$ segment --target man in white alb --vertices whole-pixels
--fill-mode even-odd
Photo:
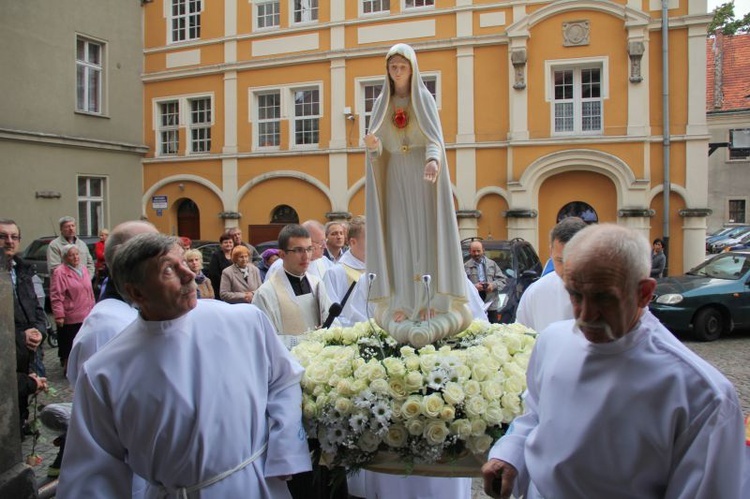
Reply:
[[[307,271],[308,275],[312,275],[322,280],[325,274],[334,264],[331,260],[323,257],[325,245],[325,238],[324,227],[322,223],[316,220],[309,220],[300,224],[309,232],[313,249]],[[283,268],[283,260],[279,257],[271,266],[267,272],[264,280],[268,280],[273,273]]]
[[[349,249],[332,268],[328,270],[323,278],[328,295],[331,300],[341,304],[351,285],[357,282],[366,271],[365,254],[365,216],[358,216],[353,218],[349,224],[349,237],[348,241]],[[346,310],[349,299],[344,306]]]
[[[563,282],[563,250],[568,241],[579,231],[586,227],[586,223],[578,217],[567,217],[554,226],[550,234],[550,254],[555,270],[545,275],[533,283],[524,292],[517,307],[516,321],[539,332],[543,330],[553,322],[573,318],[573,308]]]
[[[559,321],[546,328],[537,339],[527,371],[526,413],[515,419],[507,433],[493,447],[483,468],[485,491],[493,497],[508,498],[516,485],[515,496],[526,492],[526,498],[556,497],[617,498],[705,498],[740,499],[744,459],[744,431],[742,413],[734,387],[724,376],[677,340],[647,309],[657,282],[649,276],[651,265],[649,242],[641,233],[614,224],[592,225],[575,234],[563,251],[565,285],[573,306],[575,320]]]
[[[299,384],[303,370],[278,339],[270,321],[255,307],[245,304],[232,305],[213,300],[197,300],[195,275],[184,262],[183,251],[176,238],[159,234],[141,234],[130,239],[116,253],[112,272],[118,291],[138,307],[140,317],[83,364],[77,383],[73,403],[74,407],[57,495],[60,499],[90,497],[131,497],[134,472],[150,483],[144,497],[246,497],[248,493],[264,499],[289,497],[285,480],[293,474],[312,468],[301,420],[301,392]]]
[[[279,247],[282,264],[282,269],[271,274],[263,284],[257,289],[253,298],[253,303],[266,313],[286,345],[290,348],[297,344],[300,335],[320,327],[328,316],[331,304],[321,280],[307,273],[313,248],[309,232],[299,224],[289,224],[282,229],[279,235]]]

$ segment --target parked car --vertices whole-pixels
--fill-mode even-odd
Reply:
[[[738,239],[750,232],[750,226],[742,225],[744,226],[737,226],[730,231],[722,235],[707,239],[706,249],[708,253],[719,253],[728,245],[732,245],[737,244]]]
[[[33,265],[37,274],[42,280],[43,288],[45,295],[45,308],[49,313],[51,310],[49,296],[50,274],[48,269],[47,256],[47,249],[51,241],[58,236],[45,236],[34,240],[28,245],[20,255],[22,259],[28,263]],[[94,245],[99,240],[99,236],[79,236],[79,238],[85,242],[93,259],[95,254],[94,249]]]
[[[740,251],[750,249],[750,232],[740,237],[734,245],[729,242],[725,245],[722,252],[736,251]]]
[[[498,310],[499,321],[503,323],[511,323],[515,321],[516,310],[522,294],[529,286],[541,276],[543,266],[536,252],[531,244],[523,239],[517,238],[510,240],[483,240],[479,238],[468,238],[461,241],[464,263],[470,258],[469,249],[470,243],[475,240],[482,241],[486,257],[490,258],[496,262],[507,279],[506,287],[500,291],[500,302]]]
[[[713,341],[735,329],[750,327],[750,252],[728,252],[716,256],[707,260],[683,275],[658,279],[655,293],[649,307],[652,312],[669,329],[674,332],[689,332],[697,339],[703,341]]]

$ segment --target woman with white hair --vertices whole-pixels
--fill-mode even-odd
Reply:
[[[59,345],[58,355],[65,372],[67,363],[74,339],[84,320],[94,306],[95,302],[91,281],[91,277],[86,266],[81,264],[81,258],[78,247],[73,244],[67,244],[61,249],[62,264],[53,271],[50,284],[50,301],[57,329]]]

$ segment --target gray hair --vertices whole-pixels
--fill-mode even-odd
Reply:
[[[105,244],[105,261],[110,270],[110,274],[113,266],[114,257],[120,246],[136,235],[146,232],[154,233],[158,232],[153,224],[149,222],[140,220],[124,222],[116,226],[111,232]]]
[[[320,230],[321,233],[325,234],[325,227],[320,221],[311,219],[304,222],[301,225],[309,231],[312,227],[313,228]]]
[[[550,244],[554,243],[554,241],[557,241],[564,245],[568,243],[576,233],[588,226],[581,218],[572,216],[570,217],[566,217],[554,226],[550,233]]]
[[[65,244],[61,249],[61,258],[65,258],[69,252],[73,249],[78,249],[78,247],[74,244]]]
[[[150,259],[165,255],[176,246],[181,247],[177,238],[157,233],[141,233],[131,238],[119,248],[114,256],[114,260],[111,267],[113,280],[117,290],[127,300],[132,301],[132,297],[127,293],[126,288],[127,284],[138,286],[142,285],[146,279],[146,267]]]
[[[58,223],[60,228],[66,223],[67,223],[71,222],[75,224],[76,223],[76,219],[74,217],[70,216],[64,216],[59,219]]]
[[[20,227],[13,219],[7,218],[0,218],[0,225],[13,225],[17,227],[19,234],[19,238],[21,235],[21,231]]]
[[[618,265],[625,269],[628,282],[631,286],[650,276],[651,262],[651,246],[644,235],[632,229],[612,224],[590,225],[579,232],[564,246],[563,257],[564,262],[583,260],[597,260],[609,262],[613,265]]]

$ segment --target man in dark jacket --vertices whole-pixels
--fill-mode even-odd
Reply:
[[[47,388],[46,378],[39,377],[31,371],[31,366],[35,353],[43,338],[42,331],[46,328],[45,313],[36,296],[32,279],[34,275],[34,269],[17,255],[20,244],[20,230],[18,226],[13,220],[0,218],[0,244],[5,257],[6,269],[10,272],[13,289],[16,354],[16,367],[18,388],[20,419],[21,428],[29,415],[29,397],[34,394]]]

